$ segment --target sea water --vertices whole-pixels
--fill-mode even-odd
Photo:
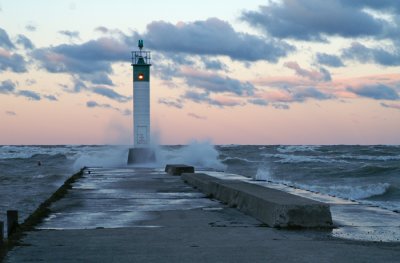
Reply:
[[[276,184],[282,184],[301,189],[350,200],[396,212],[400,212],[400,146],[387,146],[383,145],[369,146],[309,146],[305,145],[295,146],[230,145],[214,146],[206,142],[193,142],[188,145],[174,146],[158,146],[156,152],[157,162],[149,166],[162,169],[167,163],[181,163],[195,166],[198,169],[212,170],[241,175],[258,180],[263,180]],[[27,216],[35,210],[39,204],[45,200],[71,175],[84,167],[122,167],[127,165],[128,146],[110,146],[106,145],[90,146],[83,145],[69,146],[0,146],[0,221],[4,221],[7,210],[15,209],[20,211],[20,221],[24,220]]]

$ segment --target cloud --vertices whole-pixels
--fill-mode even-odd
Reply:
[[[98,94],[113,100],[120,102],[126,102],[130,100],[131,98],[122,95],[109,88],[100,86],[96,86],[91,89],[94,93]]]
[[[16,95],[28,98],[29,100],[40,101],[41,99],[41,98],[40,94],[37,93],[33,91],[27,90],[21,90],[17,92]]]
[[[115,62],[129,60],[130,49],[121,39],[108,37],[104,37],[95,40],[91,40],[82,44],[62,44],[57,46],[38,49],[32,52],[33,56],[39,63],[41,67],[52,73],[59,73],[78,74],[81,79],[92,82],[93,84],[114,85],[108,75],[113,73],[111,65]]]
[[[5,50],[0,48],[0,72],[3,71],[10,70],[14,72],[19,73],[26,72],[27,70],[26,66],[26,62],[22,56],[18,54],[12,54],[9,52]]]
[[[262,106],[266,106],[268,105],[268,101],[264,99],[258,98],[254,98],[256,99],[249,99],[248,102],[252,104]]]
[[[176,100],[165,98],[160,98],[158,101],[158,103],[166,105],[170,107],[174,107],[179,109],[183,108],[183,103],[181,99],[176,99]]]
[[[109,32],[109,29],[107,27],[103,26],[98,26],[100,27],[95,28],[95,31],[97,31],[101,33],[105,34]]]
[[[334,96],[329,94],[324,93],[314,87],[308,87],[306,88],[299,88],[293,91],[293,93],[292,97],[294,101],[299,102],[303,102],[308,99],[310,98],[320,100],[325,100],[334,98]]]
[[[380,102],[380,105],[387,108],[391,108],[400,110],[400,104],[392,104],[394,103],[390,104],[387,104],[382,102],[381,104]]]
[[[25,29],[29,31],[33,32],[37,30],[37,27],[36,26],[32,24],[29,24],[25,26]]]
[[[13,111],[6,111],[5,114],[9,116],[16,116],[17,114]]]
[[[8,49],[14,49],[15,47],[13,43],[11,41],[7,33],[4,29],[0,28],[0,47],[2,47]]]
[[[95,101],[87,101],[86,106],[90,108],[100,107],[101,108],[112,108],[110,104],[100,104]]]
[[[275,62],[280,58],[286,56],[289,52],[294,50],[294,47],[282,41],[278,41],[244,33],[236,32],[230,24],[217,18],[210,18],[203,21],[186,22],[188,23],[180,22],[175,25],[162,21],[153,22],[147,25],[147,33],[142,36],[148,44],[149,48],[159,51],[200,55],[224,55],[236,60],[251,61],[266,60],[270,62]]]
[[[86,102],[86,106],[89,108],[98,108],[111,109],[120,112],[122,115],[127,116],[132,115],[132,111],[128,109],[122,110],[109,104],[104,103],[104,104],[99,103],[95,101],[91,100]]]
[[[347,90],[359,96],[379,100],[396,100],[400,99],[400,97],[398,93],[392,88],[386,85],[381,84],[377,84],[375,85],[366,85],[356,88],[352,87],[348,87]]]
[[[81,79],[87,81],[89,81],[94,84],[103,85],[114,86],[114,84],[113,82],[106,73],[102,72],[94,72],[96,73],[88,74],[80,74]]]
[[[207,118],[208,117],[198,115],[194,113],[188,113],[187,115],[193,118],[200,120],[206,120]]]
[[[378,1],[374,0],[352,1],[344,0],[340,0],[341,4],[360,8],[371,8],[377,10],[387,10],[396,12],[400,12],[400,4],[398,0],[382,0]]]
[[[11,94],[15,92],[16,84],[14,83],[10,80],[0,81],[0,94]]]
[[[253,26],[261,29],[268,35],[279,38],[287,38],[310,41],[324,41],[326,36],[340,36],[348,38],[360,37],[377,36],[383,34],[386,26],[388,26],[386,22],[367,13],[359,6],[345,5],[343,1],[337,0],[324,1],[316,0],[284,0],[278,3],[270,1],[268,6],[260,6],[257,11],[243,11],[241,19]]]
[[[226,64],[217,59],[210,59],[206,57],[203,57],[202,60],[206,69],[209,70],[222,70],[226,72],[227,72],[228,68]]]
[[[344,65],[340,58],[337,56],[324,53],[318,53],[316,54],[317,58],[317,62],[321,64],[333,67],[344,67]]]
[[[26,85],[30,86],[35,84],[38,82],[34,79],[26,79],[25,84],[26,82]]]
[[[186,93],[182,96],[182,99],[187,99],[192,101],[196,103],[203,103],[208,104],[212,106],[215,106],[223,108],[224,107],[229,107],[242,106],[243,104],[241,101],[233,99],[227,99],[223,97],[215,99],[210,97],[210,93],[208,92],[201,93],[189,90],[189,91],[184,92]]]
[[[77,31],[62,30],[57,32],[60,34],[66,36],[71,39],[77,38],[75,39],[80,39],[80,33]]]
[[[57,97],[56,97],[53,95],[44,95],[43,97],[49,100],[50,101],[58,101]]]
[[[234,79],[227,76],[221,76],[217,74],[211,73],[207,73],[190,70],[184,70],[182,74],[188,86],[196,88],[201,89],[207,92],[220,93],[225,93],[223,92],[231,93],[237,95],[253,95],[255,90],[254,85],[249,82],[245,82]]]
[[[342,50],[342,57],[354,60],[365,63],[366,62],[374,62],[382,65],[389,66],[400,66],[400,50],[397,46],[393,52],[389,52],[384,49],[380,47],[374,48],[369,48],[362,44],[358,42],[353,42],[350,47],[346,48]]]
[[[284,63],[284,66],[288,68],[293,69],[296,73],[298,75],[309,79],[315,81],[323,81],[328,82],[326,81],[331,81],[331,77],[330,73],[326,69],[322,68],[321,67],[319,71],[313,70],[307,70],[300,67],[297,62],[290,61]]]
[[[25,49],[32,50],[34,48],[34,44],[32,43],[30,39],[25,36],[21,34],[20,33],[17,37],[16,43],[22,45]]]
[[[272,104],[273,107],[277,109],[287,110],[291,107],[289,105],[281,103],[276,103]]]

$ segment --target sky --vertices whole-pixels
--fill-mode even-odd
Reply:
[[[150,87],[151,91],[151,126],[154,142],[162,144],[186,144],[193,140],[205,140],[220,144],[400,144],[400,0],[204,0],[198,1],[168,0],[113,0],[0,0],[0,144],[133,144],[133,124],[131,51],[137,50],[138,39],[144,39],[144,50],[151,51],[152,59]]]

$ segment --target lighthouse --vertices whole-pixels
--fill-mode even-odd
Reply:
[[[139,50],[135,51],[132,51],[132,64],[131,64],[133,71],[133,148],[129,149],[128,164],[143,163],[155,161],[154,151],[150,147],[150,76],[151,56],[150,51],[143,51],[143,40],[138,40],[138,46]]]

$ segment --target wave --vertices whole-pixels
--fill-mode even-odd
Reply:
[[[206,168],[218,170],[222,170],[226,169],[226,165],[222,163],[219,159],[219,153],[217,149],[208,141],[191,141],[188,145],[177,148],[165,147],[156,149],[157,165],[163,167],[169,163],[181,163],[194,166],[197,168]]]
[[[319,157],[313,156],[296,155],[280,154],[262,154],[263,156],[276,158],[280,159],[273,162],[282,163],[307,163],[311,162],[318,163],[348,163],[347,161],[343,160],[338,160],[331,157],[325,156],[317,156]]]
[[[320,148],[322,146],[316,145],[288,145],[286,146],[279,146],[277,149],[278,152],[282,153],[286,153],[303,152],[314,152]]]
[[[67,156],[69,152],[70,152],[74,149],[63,146],[20,146],[6,145],[4,146],[0,146],[0,159],[27,159],[31,158],[36,155],[41,154],[47,155],[51,156],[57,154],[63,154]]]
[[[260,163],[260,161],[249,160],[249,159],[237,157],[226,157],[226,158],[219,160],[222,162],[229,165],[236,164],[256,163]]]
[[[275,178],[274,176],[268,168],[263,167],[258,169],[256,174],[252,179],[272,182],[298,188],[305,190],[311,191],[338,197],[350,200],[360,200],[383,195],[389,192],[393,187],[388,183],[363,183],[357,182],[357,185],[343,184],[339,185],[332,182],[331,185],[319,185],[302,183],[294,182],[289,180],[279,179]]]
[[[395,161],[400,160],[400,155],[384,156],[380,155],[376,156],[370,155],[355,155],[345,154],[347,155],[342,155],[338,156],[339,158],[346,159],[364,160],[369,161]]]

